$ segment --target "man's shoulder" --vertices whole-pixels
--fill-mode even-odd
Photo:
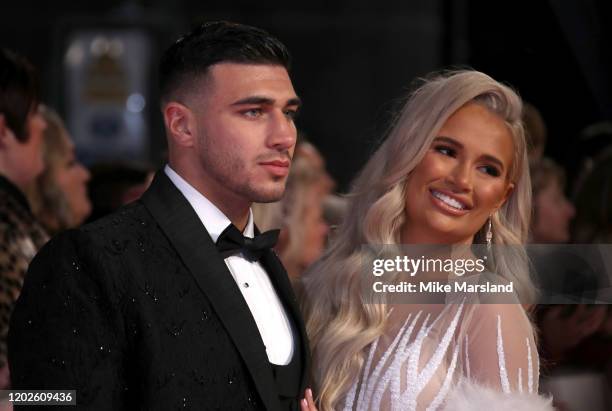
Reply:
[[[71,256],[78,255],[84,257],[97,253],[115,250],[120,245],[125,243],[127,239],[143,237],[146,233],[150,236],[150,230],[154,230],[156,226],[155,221],[140,201],[136,201],[94,221],[75,229],[66,230],[52,238],[40,251],[39,255],[51,258],[62,258],[62,256]]]
[[[146,227],[154,222],[153,218],[141,201],[136,201],[124,206],[113,212],[98,219],[81,226],[78,230],[85,233],[89,233],[110,232],[115,233],[123,231],[133,231]]]

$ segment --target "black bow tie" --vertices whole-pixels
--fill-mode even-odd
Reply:
[[[220,235],[216,242],[216,246],[221,255],[224,259],[241,251],[242,251],[247,259],[251,261],[255,261],[259,260],[265,251],[271,248],[276,244],[280,230],[270,230],[257,235],[253,238],[246,237],[231,223]]]

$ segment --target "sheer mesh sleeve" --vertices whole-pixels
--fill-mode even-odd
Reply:
[[[464,374],[473,381],[506,393],[518,392],[534,393],[538,390],[539,362],[532,326],[522,306],[518,304],[484,304],[471,307],[470,319],[467,323],[467,329],[463,336],[464,354]]]
[[[499,305],[487,304],[451,304],[447,305],[397,305],[388,316],[387,329],[369,348],[361,371],[347,395],[344,404],[344,410],[438,410],[447,404],[449,395],[465,382],[502,394],[519,393],[537,393],[538,369],[538,357],[531,324],[520,304]]]

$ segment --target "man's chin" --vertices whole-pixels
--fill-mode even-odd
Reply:
[[[252,197],[253,197],[252,201],[258,203],[268,203],[275,202],[281,200],[285,191],[285,185],[283,184],[282,186],[264,189],[252,190]]]
[[[276,202],[282,199],[282,194],[280,195],[262,195],[257,197],[253,202],[258,203],[271,203]]]

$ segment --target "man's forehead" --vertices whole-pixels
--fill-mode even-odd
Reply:
[[[286,68],[280,64],[270,63],[236,62],[225,61],[211,65],[208,69],[208,73],[218,73],[239,74],[250,73],[254,74],[258,72],[273,71],[277,71],[284,74],[288,77],[288,73]]]
[[[217,94],[254,95],[269,95],[281,99],[289,99],[297,97],[296,96],[290,77],[286,69],[282,65],[261,64],[220,63],[210,67],[203,85],[209,90],[207,91]]]

